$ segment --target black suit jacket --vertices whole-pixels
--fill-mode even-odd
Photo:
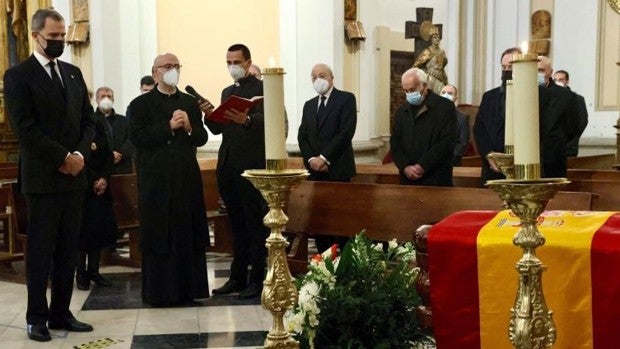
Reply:
[[[577,101],[571,92],[552,83],[549,87],[539,87],[539,133],[542,177],[566,177],[566,149],[568,140],[572,139],[579,134],[579,121]],[[483,158],[482,163],[482,184],[491,179],[505,178],[504,176],[491,170],[487,161],[484,157],[491,151],[504,152],[505,98],[503,88],[498,87],[486,92],[483,96],[474,126],[474,136],[480,154]]]
[[[254,109],[249,111],[249,115],[251,120],[248,126],[232,122],[226,125],[205,119],[205,124],[214,135],[222,134],[222,142],[219,149],[217,166],[218,172],[225,166],[232,169],[236,172],[241,173],[247,169],[256,169],[265,168],[265,149],[264,128],[263,105],[261,102]],[[234,84],[229,86],[222,91],[221,98],[221,102],[223,102],[232,95],[234,95],[245,98],[250,98],[263,95],[263,82],[251,75],[239,80],[239,85]]]
[[[97,108],[94,115],[103,118],[103,121],[108,123],[111,128],[111,135],[110,147],[112,151],[116,151],[122,154],[122,158],[118,163],[114,165],[114,174],[124,174],[131,173],[133,169],[133,158],[134,148],[131,142],[130,135],[130,126],[129,119],[123,115],[116,113],[113,109],[111,114],[107,117]],[[109,131],[106,127],[106,133]]]
[[[48,74],[35,57],[32,55],[20,64],[6,71],[4,78],[5,98],[9,118],[19,140],[20,160],[20,173],[21,191],[27,194],[55,193],[76,190],[84,190],[86,186],[86,177],[84,171],[76,177],[58,172],[68,153],[78,151],[87,159],[94,134],[92,116],[93,110],[88,97],[87,88],[79,68],[67,63],[58,61],[66,97],[58,90]]]
[[[301,122],[298,133],[298,141],[306,168],[311,172],[315,172],[309,167],[308,160],[312,157],[323,155],[330,163],[327,177],[331,180],[343,180],[351,178],[356,172],[352,139],[355,133],[357,118],[355,96],[351,93],[333,88],[325,107],[326,116],[320,126],[317,121],[317,115],[319,99],[318,95],[305,103]]]
[[[504,152],[505,112],[505,91],[503,87],[497,87],[484,93],[479,108],[475,121],[473,130],[474,132],[474,139],[476,143],[478,151],[482,158],[481,181],[483,185],[488,180],[505,178],[502,174],[492,171],[488,162],[485,157],[491,152]]]

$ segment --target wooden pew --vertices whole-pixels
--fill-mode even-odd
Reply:
[[[140,242],[139,231],[140,226],[138,205],[137,182],[137,178],[135,174],[120,174],[118,175],[113,175],[110,180],[110,188],[113,199],[113,208],[117,222],[117,226],[120,233],[128,235],[128,239],[130,254],[129,258],[124,258],[117,255],[111,256],[110,263],[133,267],[140,267],[141,263],[141,255],[139,246]]]
[[[428,187],[380,184],[304,182],[289,194],[287,214],[289,218],[285,231],[294,237],[289,255],[289,264],[293,273],[304,273],[307,269],[308,247],[307,238],[318,234],[351,237],[364,230],[371,239],[386,241],[396,238],[400,242],[413,241],[413,234],[419,226],[436,222],[454,212],[465,210],[499,210],[502,203],[495,193],[488,189],[476,188]],[[593,194],[560,192],[550,204],[550,208],[573,210],[590,210]]]

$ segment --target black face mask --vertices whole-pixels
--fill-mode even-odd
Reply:
[[[502,84],[506,84],[506,81],[511,80],[512,80],[512,70],[502,70],[501,81],[502,79]]]
[[[64,50],[65,43],[64,40],[58,40],[48,39],[41,37],[46,41],[47,45],[43,50],[48,57],[55,58],[61,56]]]

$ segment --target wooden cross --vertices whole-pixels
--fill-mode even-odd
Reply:
[[[441,40],[442,36],[442,24],[432,24],[433,8],[418,7],[416,10],[416,21],[406,21],[405,26],[405,39],[415,38],[414,51],[414,61],[423,50],[430,45],[430,40],[428,36],[428,32],[432,26],[437,27],[439,34]]]

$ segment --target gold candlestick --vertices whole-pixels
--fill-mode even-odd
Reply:
[[[261,297],[262,307],[271,312],[273,319],[272,326],[264,342],[264,348],[283,349],[299,349],[299,342],[295,341],[285,327],[283,318],[286,311],[297,304],[298,294],[287,263],[286,249],[288,243],[282,235],[282,227],[289,221],[283,209],[292,188],[300,184],[308,175],[307,170],[285,169],[286,159],[268,161],[268,169],[246,170],[242,175],[250,181],[261,193],[269,205],[269,211],[263,220],[264,224],[272,230],[265,242],[268,249],[268,268]]]
[[[487,154],[486,158],[495,163],[500,169],[502,173],[508,179],[514,179],[514,154],[508,152],[511,149],[507,149],[507,153],[498,153],[494,152]]]
[[[534,180],[493,180],[486,183],[492,190],[498,193],[500,197],[521,221],[521,227],[513,239],[513,243],[523,249],[523,256],[516,264],[516,268],[519,274],[519,284],[514,306],[511,310],[511,316],[509,324],[509,338],[512,344],[518,349],[533,349],[550,348],[554,343],[557,337],[557,332],[552,316],[553,312],[547,308],[543,292],[542,281],[542,273],[546,268],[537,257],[535,251],[537,247],[544,245],[545,239],[536,226],[537,219],[551,199],[559,189],[570,182],[564,178],[549,178]]]

